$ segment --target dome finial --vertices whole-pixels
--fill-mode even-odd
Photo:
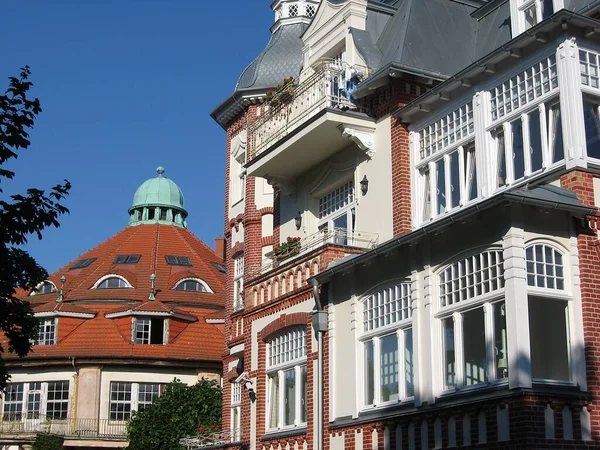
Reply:
[[[158,167],[157,167],[156,171],[159,177],[163,177],[162,176],[165,171],[165,168],[161,166],[160,166]]]

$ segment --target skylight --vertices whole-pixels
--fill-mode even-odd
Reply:
[[[87,258],[89,259],[85,259],[77,261],[69,270],[71,270],[83,268],[87,267],[94,262],[97,258]]]
[[[225,265],[217,263],[213,263],[214,267],[220,272],[222,273],[226,273],[227,269]]]
[[[140,261],[141,256],[142,255],[118,255],[114,261],[114,264],[135,264]]]
[[[189,257],[173,256],[167,255],[169,256],[165,256],[165,258],[168,264],[171,265],[188,266],[192,266],[192,263]]]

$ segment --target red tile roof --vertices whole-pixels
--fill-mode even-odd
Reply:
[[[96,313],[95,319],[86,319],[59,317],[57,345],[36,346],[26,359],[75,357],[80,358],[129,358],[172,361],[220,362],[223,349],[223,324],[205,320],[224,316],[225,275],[217,269],[216,264],[222,264],[221,259],[207,246],[186,229],[171,225],[145,224],[127,228],[67,264],[48,278],[60,289],[60,276],[66,276],[63,302],[56,303],[58,292],[27,297],[36,312],[49,312],[54,311]],[[182,323],[167,345],[153,345],[131,344],[130,319],[105,318],[106,313],[129,310],[150,312],[161,311],[196,317],[198,321]],[[101,277],[112,274],[122,275],[134,288],[110,289],[90,289]],[[200,278],[209,285],[214,293],[173,290],[177,281],[187,277]],[[167,255],[186,257],[192,261],[189,267],[169,265],[165,259]],[[120,255],[141,255],[139,263],[115,265],[113,260]],[[87,268],[69,270],[78,260],[96,258]],[[150,276],[155,273],[156,302],[148,300],[151,290]],[[14,360],[15,356],[6,354],[7,361]],[[0,337],[0,346],[6,340]]]

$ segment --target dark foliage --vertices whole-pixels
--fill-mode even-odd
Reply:
[[[58,217],[69,211],[59,203],[68,193],[71,186],[68,181],[55,186],[47,192],[32,187],[22,194],[3,196],[2,183],[15,178],[15,173],[3,167],[7,162],[18,157],[18,151],[26,149],[30,146],[29,133],[37,116],[41,111],[40,103],[37,98],[30,100],[27,96],[32,84],[29,80],[30,70],[27,66],[22,69],[19,77],[9,77],[9,86],[4,95],[0,95],[0,331],[8,338],[8,349],[0,347],[0,389],[4,388],[8,378],[6,367],[1,355],[6,351],[13,352],[22,357],[30,351],[31,345],[30,341],[34,338],[37,330],[37,322],[28,303],[15,298],[15,292],[17,288],[29,289],[34,287],[48,276],[47,272],[25,251],[20,248],[27,240],[28,236],[34,235],[41,239],[43,230],[50,226],[59,227]]]

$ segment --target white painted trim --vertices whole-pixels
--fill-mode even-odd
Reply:
[[[206,289],[205,293],[214,293],[214,292],[207,283],[203,280],[199,278],[195,277],[187,277],[179,280],[178,280],[172,288],[172,290],[176,290],[177,286],[184,282],[189,281],[193,281],[197,282],[202,285]],[[197,292],[202,293],[202,291],[186,291],[184,290],[180,292]]]
[[[34,313],[34,317],[39,318],[63,317],[91,319],[97,316],[95,313],[77,313],[73,312],[53,311],[49,311],[47,312],[42,312]]]
[[[129,281],[124,277],[120,275],[116,274],[107,274],[98,279],[90,289],[97,289],[99,285],[103,282],[108,279],[115,278],[117,278],[125,282],[127,285],[125,289],[129,289],[133,288],[133,287]],[[124,288],[119,288],[122,289]]]

